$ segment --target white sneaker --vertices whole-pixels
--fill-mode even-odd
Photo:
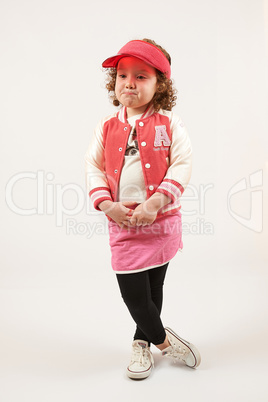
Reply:
[[[201,357],[199,352],[195,346],[183,339],[179,336],[170,328],[166,327],[165,330],[169,341],[171,346],[168,347],[163,350],[161,355],[171,357],[175,360],[173,361],[179,360],[183,361],[186,365],[192,368],[196,368],[201,363]]]
[[[134,379],[143,379],[149,376],[154,365],[153,357],[149,347],[148,346],[148,342],[141,340],[135,340],[132,345],[132,352],[131,361],[127,369],[127,377]]]

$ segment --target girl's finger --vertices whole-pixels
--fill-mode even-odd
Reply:
[[[124,220],[122,223],[126,226],[130,227],[131,226],[132,226],[128,220]]]
[[[131,225],[134,225],[135,226],[137,222],[136,219],[131,218],[130,221]]]
[[[128,207],[138,205],[137,202],[133,201],[125,201],[127,202],[122,202],[122,205],[126,207]]]

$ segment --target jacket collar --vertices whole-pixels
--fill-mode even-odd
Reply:
[[[120,110],[118,112],[117,116],[120,121],[124,123],[127,123],[127,108],[124,106],[122,106]],[[152,104],[148,106],[144,113],[141,117],[141,119],[142,119],[146,118],[150,116],[154,113],[154,109]]]

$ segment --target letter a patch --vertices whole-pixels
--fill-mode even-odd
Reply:
[[[155,131],[156,131],[155,135],[154,146],[156,147],[160,147],[162,144],[162,142],[164,146],[170,146],[171,142],[166,130],[166,126],[164,125],[160,125],[162,126],[155,126]]]

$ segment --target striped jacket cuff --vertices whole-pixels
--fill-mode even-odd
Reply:
[[[92,202],[95,209],[100,210],[100,209],[98,206],[102,201],[107,200],[113,201],[111,196],[110,191],[107,187],[99,187],[95,189],[94,189],[89,192],[89,196],[90,196]]]
[[[164,194],[170,198],[171,198],[172,202],[173,203],[177,201],[182,195],[184,191],[184,188],[177,182],[173,180],[165,179],[163,181],[157,189],[156,191]]]

